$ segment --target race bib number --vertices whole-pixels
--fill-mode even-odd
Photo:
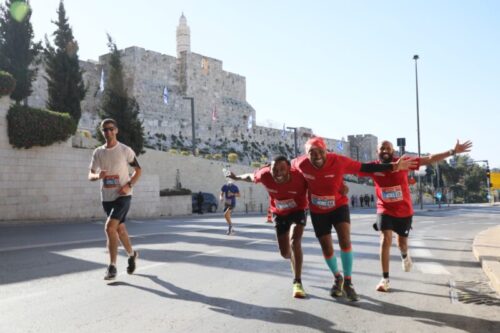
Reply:
[[[311,196],[311,203],[321,209],[327,209],[334,208],[335,206],[335,197],[333,196],[317,196],[313,194]]]
[[[297,206],[296,202],[292,199],[287,199],[289,200],[275,200],[275,207],[279,210],[287,210],[292,209],[297,207]]]
[[[119,177],[118,175],[108,175],[110,176],[105,176],[103,179],[103,187],[106,188],[113,188],[118,187],[120,186]]]
[[[226,198],[225,200],[225,204],[228,205],[232,205],[233,204],[233,200],[230,198]]]
[[[403,193],[400,185],[397,186],[381,188],[382,200],[385,202],[393,202],[402,201],[403,199]]]

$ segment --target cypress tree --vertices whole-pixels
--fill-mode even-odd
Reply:
[[[80,102],[84,99],[86,93],[83,81],[82,74],[79,64],[78,51],[78,44],[74,39],[72,28],[70,27],[64,6],[63,1],[61,0],[57,11],[58,17],[58,21],[52,21],[58,27],[53,34],[55,45],[55,49],[46,39],[45,60],[47,75],[45,78],[48,85],[48,100],[46,104],[47,109],[63,113],[68,113],[77,125],[81,116],[81,107]]]
[[[36,76],[37,71],[35,67],[31,65],[41,50],[41,44],[33,42],[34,32],[30,21],[31,15],[31,9],[26,1],[20,0],[6,0],[4,6],[0,6],[0,69],[9,72],[16,80],[16,87],[10,96],[18,105],[23,99],[26,106],[27,102],[27,97],[31,95],[32,91],[32,83]]]
[[[110,52],[108,67],[108,77],[105,83],[101,106],[101,119],[112,118],[116,120],[118,125],[119,131],[117,137],[119,141],[131,147],[137,155],[143,153],[144,137],[142,123],[138,118],[139,112],[139,105],[135,98],[129,98],[124,82],[123,75],[123,66],[121,60],[121,55],[111,37],[108,34],[108,45]]]

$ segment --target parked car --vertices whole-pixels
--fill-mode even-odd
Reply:
[[[201,192],[203,197],[202,212],[216,212],[218,208],[218,201],[216,197],[211,193],[203,192]],[[192,212],[194,213],[198,213],[198,202],[197,200],[198,192],[194,193],[192,193]]]

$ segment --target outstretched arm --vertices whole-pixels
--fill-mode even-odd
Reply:
[[[418,163],[415,158],[410,158],[406,156],[403,156],[395,162],[389,163],[382,163],[378,164],[374,163],[362,163],[359,171],[362,172],[369,173],[389,171],[395,171],[408,170],[417,167]]]
[[[250,173],[243,174],[239,175],[235,175],[232,171],[227,177],[234,180],[241,181],[250,182],[254,182],[254,174]]]
[[[470,151],[472,146],[472,142],[469,140],[461,144],[460,143],[458,139],[457,142],[454,148],[444,152],[423,157],[421,157],[420,161],[420,165],[428,165],[443,160],[448,157],[458,154]]]

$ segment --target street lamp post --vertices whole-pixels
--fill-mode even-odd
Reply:
[[[420,136],[419,112],[419,103],[418,82],[418,74],[417,61],[420,57],[418,55],[414,55],[413,58],[415,61],[415,69],[416,91],[416,100],[417,122],[417,130],[418,152],[418,156],[420,159],[421,155]],[[419,193],[420,209],[423,209],[423,195],[421,177],[419,172],[418,175]]]
[[[290,129],[294,131],[294,149],[295,157],[299,156],[298,155],[297,138],[297,127],[287,127],[285,128]]]
[[[194,157],[196,154],[196,146],[195,129],[195,125],[194,106],[194,98],[192,97],[183,97],[183,99],[190,100],[191,104],[191,111],[192,129],[192,153]]]

